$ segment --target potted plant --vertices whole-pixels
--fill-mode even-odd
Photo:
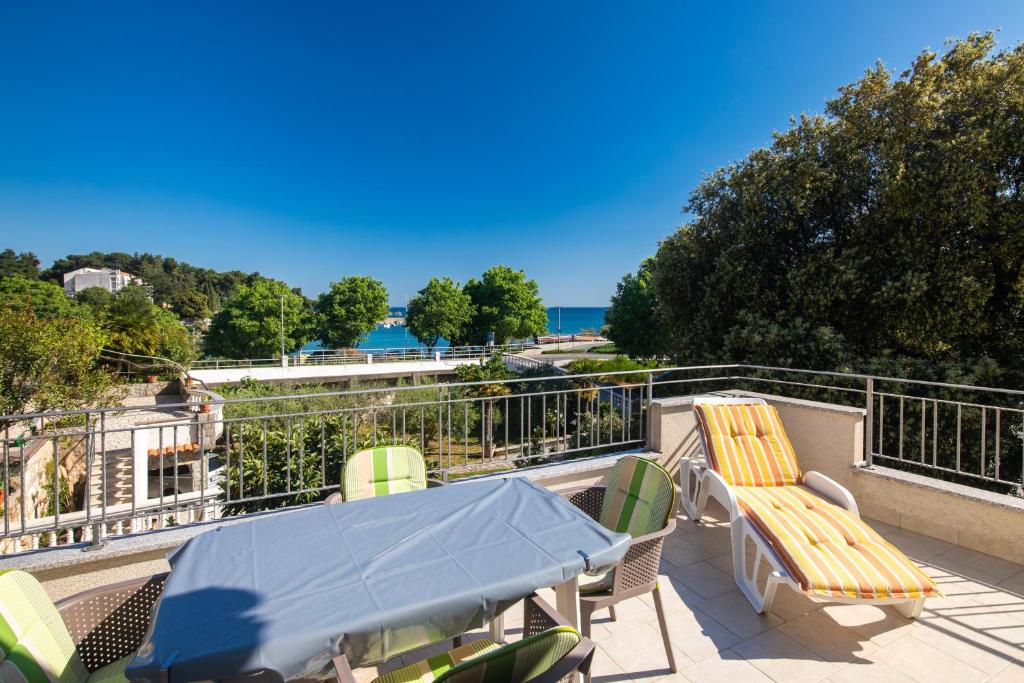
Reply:
[[[147,382],[150,383],[155,383],[159,380],[157,375],[148,375],[147,378]]]

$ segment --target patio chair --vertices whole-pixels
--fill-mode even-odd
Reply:
[[[150,610],[162,591],[166,573],[92,589],[60,601],[55,606],[35,577],[20,570],[0,571],[0,681],[7,683],[29,683],[57,681],[61,683],[127,683],[124,672],[140,645],[150,624]]]
[[[542,599],[534,594],[524,600],[524,620],[523,639],[504,645],[488,639],[475,640],[440,655],[428,658],[390,672],[374,679],[373,683],[419,683],[438,682],[461,683],[471,681],[475,683],[553,683],[573,680],[576,675],[589,672],[595,646],[593,642],[574,629]],[[342,655],[334,659],[337,683],[355,683],[355,679],[346,657]]]
[[[342,466],[340,491],[330,495],[324,502],[330,504],[420,490],[443,485],[440,481],[427,479],[424,459],[416,449],[406,446],[382,446],[358,451]]]
[[[758,399],[700,397],[693,402],[706,462],[697,478],[696,502],[692,499],[691,480],[698,465],[692,462],[681,472],[686,510],[694,521],[699,521],[709,496],[717,499],[730,515],[734,574],[740,589],[758,612],[770,611],[778,584],[784,584],[818,602],[890,604],[909,619],[920,615],[926,598],[943,595],[937,585],[908,558],[860,519],[857,505],[850,491],[819,472],[801,472],[796,455],[775,408]],[[757,578],[763,559],[771,568],[761,588]],[[748,541],[756,548],[751,568],[747,564]]]
[[[590,636],[592,615],[596,610],[608,608],[613,621],[616,617],[613,606],[627,599],[652,593],[669,667],[672,672],[677,672],[658,581],[663,540],[675,530],[675,486],[671,475],[657,463],[638,456],[625,456],[616,463],[600,485],[570,490],[563,494],[575,505],[610,530],[627,533],[632,536],[631,544],[622,560],[610,569],[598,573],[581,575],[579,584],[581,630],[585,638]]]

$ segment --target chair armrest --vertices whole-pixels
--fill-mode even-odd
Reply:
[[[557,612],[554,608],[535,593],[524,599],[524,620],[523,633],[524,637],[537,634],[554,627],[571,625],[564,616]]]
[[[803,482],[806,486],[825,498],[846,509],[859,517],[859,510],[853,495],[842,485],[830,478],[816,471],[809,471],[804,474]]]
[[[634,538],[622,560],[616,565],[612,590],[612,594],[617,595],[653,585],[658,580],[662,550],[664,539],[676,529],[676,519],[671,517],[665,527],[659,531]]]
[[[606,487],[602,485],[597,485],[593,486],[573,488],[560,492],[562,496],[597,522],[600,515]]]
[[[337,683],[357,683],[351,668],[345,655],[341,654],[332,659]]]
[[[323,502],[325,505],[338,504],[344,502],[340,492],[334,492],[327,497]]]
[[[579,644],[571,651],[556,663],[547,671],[532,679],[530,683],[558,683],[564,680],[571,674],[577,673],[588,674],[590,670],[593,657],[597,645],[590,638],[583,637]]]
[[[441,480],[435,479],[430,479],[428,478],[426,482],[428,488],[435,488],[447,485],[447,482]]]
[[[161,595],[168,573],[162,573],[91,589],[58,601],[56,606],[88,671],[93,671],[135,653],[141,644],[150,626],[153,607]]]

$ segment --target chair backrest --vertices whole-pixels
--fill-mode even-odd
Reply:
[[[35,683],[82,683],[88,679],[89,674],[56,607],[36,579],[29,574],[19,570],[0,571],[0,681]]]
[[[776,408],[756,399],[747,399],[746,403],[720,404],[695,401],[694,409],[701,431],[702,441],[707,453],[709,466],[721,475],[728,484],[736,486],[776,486],[798,484],[803,480],[795,452],[786,434]]]
[[[573,628],[566,626],[558,626],[501,647],[450,668],[435,679],[437,683],[518,683],[529,681],[547,671],[573,650],[582,640],[580,633]]]
[[[619,460],[604,479],[605,491],[599,521],[603,526],[614,531],[627,533],[636,537],[662,530],[665,526],[675,507],[675,486],[671,475],[658,464],[648,459],[635,456],[626,456]]]
[[[369,498],[379,496],[421,490],[427,488],[425,463],[421,455],[416,449],[405,446],[386,446],[358,451],[343,466],[341,477],[341,488],[343,497],[347,501]]]

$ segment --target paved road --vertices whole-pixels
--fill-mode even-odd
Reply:
[[[453,374],[459,365],[479,363],[477,359],[450,359],[442,360],[339,364],[335,365],[302,365],[286,367],[229,368],[213,369],[192,369],[189,374],[209,386],[240,383],[243,378],[250,377],[258,381],[267,381],[287,383],[343,381],[355,378],[366,379],[377,379],[416,375],[431,376]]]

